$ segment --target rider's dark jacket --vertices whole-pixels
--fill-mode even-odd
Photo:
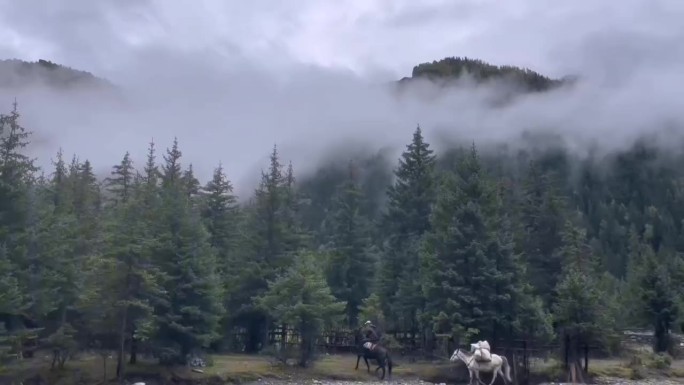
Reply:
[[[365,342],[366,341],[376,343],[379,341],[379,337],[377,332],[375,328],[376,327],[372,325],[367,327],[366,327],[363,334]]]

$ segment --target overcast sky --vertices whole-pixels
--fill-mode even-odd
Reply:
[[[586,138],[621,142],[659,126],[679,127],[684,121],[684,0],[418,0],[260,0],[238,1],[214,0],[0,0],[0,58],[46,59],[107,78],[121,86],[127,99],[124,106],[99,101],[96,95],[64,95],[45,90],[0,92],[0,103],[6,105],[17,95],[28,126],[36,132],[36,152],[44,165],[60,145],[69,156],[75,152],[104,169],[118,160],[127,149],[140,161],[152,136],[162,150],[177,136],[188,161],[204,179],[218,161],[223,161],[231,179],[248,190],[274,143],[282,147],[283,156],[294,161],[295,169],[308,170],[319,156],[339,147],[343,140],[354,140],[375,149],[385,145],[398,147],[407,142],[417,122],[425,128],[428,138],[440,129],[482,140],[486,138],[504,139],[527,128],[545,128]],[[399,101],[373,84],[410,75],[413,65],[450,56],[470,56],[497,64],[524,66],[552,76],[579,74],[584,81],[574,89],[523,99],[506,109],[494,111],[484,105],[489,90],[458,91],[437,102]]]

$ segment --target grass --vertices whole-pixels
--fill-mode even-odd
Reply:
[[[371,372],[368,374],[364,361],[360,361],[358,370],[354,370],[356,359],[356,355],[325,355],[306,368],[285,365],[277,362],[269,356],[239,355],[212,355],[213,365],[202,369],[204,373],[197,373],[186,367],[162,367],[153,362],[143,360],[135,365],[127,365],[127,378],[132,381],[151,381],[157,379],[188,383],[241,383],[263,379],[318,379],[360,381],[375,380],[375,364],[371,362]],[[76,359],[68,362],[63,370],[49,371],[50,358],[43,354],[5,368],[5,373],[0,372],[0,383],[4,383],[2,379],[19,379],[40,376],[46,384],[63,385],[79,384],[88,385],[102,384],[105,372],[101,356],[93,354],[83,354]],[[672,361],[664,368],[658,358],[647,356],[638,359],[594,359],[589,361],[589,372],[592,377],[614,377],[626,379],[637,379],[649,377],[684,377],[684,361]],[[416,362],[410,363],[395,359],[392,378],[418,378],[431,382],[452,382],[467,378],[467,371],[460,365],[453,365],[442,363]],[[539,364],[531,368],[532,374],[546,380],[554,379],[565,380],[566,375],[557,361],[551,359],[544,365]],[[107,359],[106,378],[113,383],[116,363],[114,359]]]
[[[162,367],[152,362],[142,360],[135,365],[127,365],[126,371],[128,379],[136,381],[159,379],[189,382],[207,380],[219,380],[223,383],[242,383],[266,378],[277,379],[318,379],[363,381],[376,379],[374,362],[370,362],[372,372],[368,373],[364,361],[360,361],[358,370],[354,370],[356,359],[356,355],[327,355],[322,357],[307,368],[284,365],[267,356],[237,355],[212,355],[213,365],[201,369],[203,373],[193,372],[189,367]],[[48,384],[102,384],[106,374],[107,381],[113,381],[115,376],[116,359],[107,359],[106,370],[101,355],[82,355],[78,358],[68,362],[63,370],[49,370],[50,361],[45,356],[24,361],[6,368],[5,373],[0,376],[0,384],[3,378],[14,380],[39,376]],[[418,377],[429,376],[433,365],[417,363],[407,364],[395,362],[392,377]]]
[[[608,377],[634,380],[647,378],[676,377],[680,378],[684,377],[684,361],[680,360],[676,361],[672,361],[664,360],[652,354],[646,354],[644,355],[632,356],[628,358],[600,359],[589,359],[589,375],[592,377]],[[542,375],[550,379],[565,380],[567,375],[562,368],[561,363],[556,360],[550,359],[547,364],[538,366],[531,369],[532,372]]]

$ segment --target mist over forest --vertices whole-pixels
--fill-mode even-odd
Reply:
[[[486,339],[496,348],[524,341],[531,347],[553,346],[579,363],[579,350],[589,346],[600,355],[635,354],[623,339],[626,328],[650,330],[647,361],[659,362],[681,356],[684,317],[684,127],[682,49],[673,37],[682,31],[655,5],[640,34],[580,30],[578,39],[557,40],[549,50],[557,53],[555,71],[524,68],[526,56],[502,45],[500,51],[517,60],[495,62],[460,56],[412,62],[410,74],[388,68],[404,68],[408,59],[396,50],[397,65],[355,67],[342,48],[336,60],[350,60],[348,67],[292,61],[275,49],[268,60],[252,60],[228,44],[208,47],[174,30],[179,49],[141,43],[129,35],[130,54],[112,36],[109,59],[100,59],[67,24],[49,31],[69,37],[64,47],[37,44],[41,35],[23,20],[18,6],[5,6],[17,20],[16,35],[33,37],[35,51],[22,55],[8,43],[0,47],[7,60],[0,61],[0,380],[15,358],[33,359],[33,351],[47,352],[50,370],[66,370],[83,353],[97,351],[117,362],[113,375],[121,383],[144,362],[169,367],[187,364],[188,356],[261,353],[281,357],[283,343],[291,337],[297,363],[307,368],[319,359],[325,334],[334,330],[354,334],[369,319],[382,331],[381,345],[401,354],[434,357],[443,349]],[[67,47],[74,53],[68,67],[56,59],[22,60],[48,52],[67,57]],[[100,22],[135,13],[137,6],[126,4]],[[398,7],[386,23],[414,24]],[[160,16],[149,23],[149,38],[166,25]],[[630,3],[620,18],[635,19],[639,8]],[[99,7],[83,5],[83,15],[103,15]],[[318,57],[335,56],[309,41]],[[661,15],[664,34],[652,33]],[[73,63],[93,63],[91,68],[71,68]],[[435,17],[428,9],[411,17]],[[553,22],[540,17],[541,25],[556,29]],[[570,20],[582,13],[567,11]]]

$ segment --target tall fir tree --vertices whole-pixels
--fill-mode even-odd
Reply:
[[[20,247],[21,238],[27,224],[27,217],[29,209],[27,200],[34,173],[38,170],[32,159],[25,154],[31,132],[27,131],[20,123],[21,116],[18,110],[18,106],[15,100],[11,111],[8,115],[0,114],[0,244],[5,244],[10,256],[16,253]]]
[[[267,281],[273,279],[291,264],[299,245],[294,240],[299,226],[292,206],[287,205],[293,201],[292,179],[283,174],[283,168],[275,145],[270,156],[269,170],[262,172],[261,182],[255,192],[254,200],[248,210],[246,224],[250,230],[244,242],[244,252],[242,256],[239,279],[229,293],[231,308],[236,308],[234,323],[246,327],[248,331],[247,351],[255,351],[265,344],[270,320],[268,314],[251,302],[251,298],[262,295],[267,288]]]
[[[418,326],[417,320],[418,312],[424,306],[420,287],[419,264],[419,250],[422,237],[430,228],[430,213],[435,200],[436,183],[435,178],[435,156],[424,139],[419,125],[414,132],[412,141],[402,155],[395,173],[396,180],[386,193],[389,199],[387,212],[383,222],[386,229],[386,240],[381,257],[378,292],[388,319],[394,320],[393,326],[414,329]]]
[[[672,348],[672,342],[671,331],[680,312],[681,290],[674,283],[676,278],[681,278],[680,271],[678,267],[678,258],[665,251],[656,254],[651,244],[639,239],[636,232],[632,231],[630,235],[630,252],[628,266],[628,283],[630,291],[630,301],[633,318],[641,325],[647,325],[654,329],[653,350],[657,352],[669,352]]]
[[[202,217],[210,235],[210,245],[216,249],[220,265],[224,273],[228,273],[228,269],[230,264],[238,263],[231,254],[235,249],[238,238],[237,229],[239,219],[239,211],[237,203],[237,198],[233,192],[233,187],[225,172],[221,163],[214,170],[212,178],[205,186],[202,190],[203,199],[202,202]]]
[[[300,337],[300,356],[298,360],[299,365],[303,367],[307,366],[314,354],[315,341],[325,326],[329,327],[338,323],[344,311],[344,302],[337,301],[324,279],[320,263],[321,257],[311,253],[304,253],[295,257],[293,264],[275,279],[269,282],[268,289],[264,294],[256,298],[257,304],[266,311],[274,318],[282,323],[294,325],[299,333]]]
[[[111,201],[112,200],[114,204],[122,203],[123,204],[127,203],[133,194],[135,179],[135,169],[128,150],[119,164],[114,166],[109,177],[104,180],[108,190],[112,195]]]
[[[243,223],[240,210],[237,203],[237,198],[234,194],[232,185],[225,173],[221,163],[215,168],[212,178],[201,191],[201,216],[209,234],[209,243],[216,252],[217,264],[217,271],[222,282],[222,300],[226,308],[230,311],[232,303],[231,295],[241,288],[236,279],[241,273],[242,255],[238,251],[243,242],[243,238],[239,231],[240,225]],[[225,330],[229,330],[234,314],[229,311],[224,314],[222,326]]]
[[[558,251],[558,257],[562,264],[562,275],[555,288],[555,297],[552,302],[554,319],[562,345],[569,345],[564,350],[570,354],[569,361],[578,360],[579,356],[579,350],[584,345],[599,343],[607,343],[606,339],[610,337],[615,325],[615,320],[611,320],[609,309],[602,304],[607,295],[599,290],[597,268],[598,262],[596,257],[587,243],[585,231],[567,219],[564,225],[561,235],[562,239],[562,245]]]
[[[496,213],[494,189],[481,168],[477,151],[474,144],[459,164],[457,175],[446,175],[440,189],[432,220],[432,232],[427,235],[423,257],[423,288],[426,299],[426,306],[422,321],[436,332],[453,334],[457,339],[468,340],[477,336],[491,335],[496,314],[491,302],[496,288],[489,285],[488,280],[492,275],[494,265],[492,252],[502,252],[505,248],[497,249],[495,235],[490,228],[492,218]]]
[[[354,328],[358,327],[360,309],[364,301],[370,293],[375,267],[375,261],[371,247],[370,231],[369,221],[361,215],[361,209],[363,197],[358,184],[355,165],[350,161],[348,179],[340,187],[331,213],[332,233],[330,256],[326,270],[329,284],[333,294],[346,303],[346,319],[348,327]]]
[[[95,263],[91,271],[99,279],[101,290],[95,290],[86,307],[102,313],[111,319],[102,326],[115,330],[117,334],[117,343],[113,350],[117,350],[117,374],[120,381],[125,377],[125,359],[126,347],[130,346],[131,363],[136,363],[137,343],[143,337],[152,337],[155,323],[153,316],[154,306],[164,298],[162,289],[163,277],[153,260],[154,252],[157,248],[157,239],[149,222],[141,219],[145,203],[138,192],[142,187],[140,181],[133,181],[134,167],[127,152],[120,164],[113,167],[112,176],[107,183],[114,205],[108,212],[104,225],[106,235],[104,242],[103,258]],[[104,311],[100,310],[103,303],[109,305]]]
[[[163,273],[168,277],[165,281],[165,289],[168,293],[168,302],[158,305],[155,313],[159,327],[156,338],[171,354],[167,357],[175,361],[182,360],[195,349],[206,347],[217,339],[219,322],[224,312],[221,286],[217,269],[216,255],[209,243],[209,234],[203,224],[197,209],[192,205],[187,193],[187,187],[182,178],[180,158],[182,154],[175,139],[172,148],[167,150],[161,176],[162,182],[162,229],[159,249],[156,257]]]
[[[543,169],[539,161],[533,160],[530,164],[523,185],[523,201],[521,209],[521,220],[524,234],[522,238],[521,251],[529,267],[528,272],[528,278],[537,291],[541,295],[547,306],[551,304],[553,289],[561,273],[561,262],[558,258],[557,250],[562,244],[561,235],[563,224],[565,202],[560,193],[555,175],[551,172]]]

